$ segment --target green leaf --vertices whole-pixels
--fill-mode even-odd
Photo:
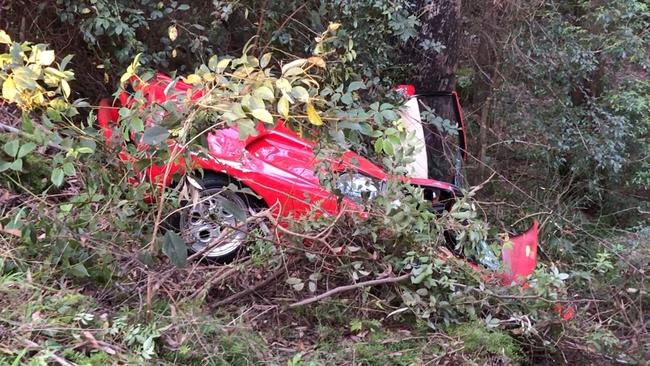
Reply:
[[[218,61],[218,56],[214,55],[210,57],[210,58],[207,65],[210,70],[215,71],[216,71],[219,60]]]
[[[355,81],[351,83],[350,84],[348,87],[348,92],[352,92],[361,89],[366,89],[366,84],[360,81]]]
[[[63,170],[65,175],[68,176],[74,176],[76,172],[74,166],[71,162],[65,162],[67,163],[63,164]]]
[[[64,97],[67,98],[70,96],[71,90],[71,89],[68,82],[64,79],[62,79],[61,82],[61,86]]]
[[[24,112],[23,112],[21,116],[21,122],[22,120],[21,126],[23,131],[29,134],[33,134],[34,132],[34,128],[33,123],[28,113]]]
[[[140,132],[144,131],[144,124],[142,119],[138,117],[133,117],[135,118],[131,118],[130,121],[131,129],[136,132]]]
[[[75,56],[71,54],[66,56],[65,56],[60,63],[60,67],[62,70],[66,68],[67,64],[71,61],[71,59]]]
[[[37,145],[36,144],[31,142],[27,142],[21,146],[17,154],[17,158],[21,158],[27,155],[35,149]]]
[[[0,160],[0,172],[3,172],[9,169],[11,165],[11,162],[8,162]]]
[[[73,206],[73,205],[69,203],[67,204],[62,204],[60,207],[61,211],[65,213],[69,213],[72,210]]]
[[[307,90],[304,87],[300,86],[296,86],[294,87],[293,87],[291,92],[292,96],[296,98],[298,100],[306,104],[309,100],[309,94]]]
[[[273,91],[269,88],[265,86],[262,86],[254,90],[253,95],[259,98],[271,101],[274,101],[275,97]]]
[[[277,80],[276,81],[276,87],[282,91],[283,92],[289,94],[292,90],[291,84],[287,79],[281,78]]]
[[[272,115],[266,110],[264,109],[256,109],[252,111],[252,115],[256,118],[266,123],[273,123],[273,119]]]
[[[351,94],[349,93],[344,93],[341,98],[341,102],[347,105],[351,105],[353,103],[353,99]]]
[[[180,236],[176,233],[172,231],[167,231],[164,236],[163,241],[163,253],[170,259],[171,263],[178,267],[185,267],[187,263],[187,245]]]
[[[11,44],[12,42],[11,38],[10,37],[4,30],[0,30],[0,43],[5,44]]]
[[[38,63],[43,66],[48,66],[54,62],[55,58],[55,54],[53,50],[45,50],[47,51],[42,51],[38,53]]]
[[[63,183],[64,173],[64,171],[60,168],[56,168],[52,170],[51,176],[51,180],[54,185],[58,187]]]
[[[17,171],[22,171],[23,163],[22,159],[18,159],[11,163],[12,164],[8,167],[12,170]]]
[[[36,89],[37,84],[36,83],[36,79],[40,76],[31,69],[27,67],[19,67],[13,70],[13,79],[17,88],[22,89],[32,90]]]
[[[142,250],[137,253],[137,256],[139,261],[147,266],[151,267],[154,265],[154,261],[152,256],[150,252],[146,250]]]
[[[383,151],[389,156],[395,155],[394,154],[394,147],[392,143],[387,139],[384,139],[383,142]]]
[[[170,133],[166,128],[156,125],[154,125],[145,130],[142,139],[142,143],[149,145],[156,145],[166,140]]]
[[[75,150],[79,153],[82,154],[92,154],[94,151],[94,149],[90,147],[86,146],[82,146]]]
[[[85,266],[81,263],[78,263],[74,265],[69,267],[68,270],[70,273],[72,275],[79,278],[88,277],[90,276]]]
[[[232,214],[238,222],[245,222],[247,218],[247,215],[245,211],[239,206],[233,202],[229,200],[225,200],[223,201],[222,202],[222,208],[228,213]]]
[[[285,65],[282,66],[282,74],[291,74],[305,72],[302,70],[302,66],[308,61],[305,59],[297,59],[295,60],[290,62]],[[294,70],[291,69],[296,69]]]
[[[362,322],[358,319],[353,319],[350,323],[350,331],[352,331],[353,332],[362,330]]]
[[[272,55],[272,53],[265,53],[261,58],[259,63],[261,68],[265,68],[270,63]]]
[[[277,107],[277,109],[281,116],[285,118],[288,118],[289,114],[289,103],[288,99],[284,96],[282,96],[278,102]]]
[[[219,61],[216,66],[215,72],[220,73],[221,73],[227,68],[231,61],[231,59],[227,58]]]
[[[13,158],[15,158],[16,157],[19,150],[19,140],[15,139],[4,144],[3,149],[5,153]]]
[[[257,131],[255,128],[255,124],[252,120],[248,119],[242,119],[237,122],[237,123],[239,134],[239,138],[242,140],[246,139],[249,136],[255,136],[257,135]]]

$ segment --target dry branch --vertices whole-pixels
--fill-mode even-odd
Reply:
[[[409,273],[396,277],[391,277],[361,282],[352,285],[342,286],[333,289],[321,294],[289,305],[289,308],[292,308],[301,306],[316,302],[341,292],[343,292],[359,288],[379,285],[384,284],[395,283],[403,281],[410,278],[411,274]]]

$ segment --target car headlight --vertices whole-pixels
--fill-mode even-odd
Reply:
[[[376,197],[380,192],[382,187],[381,183],[369,177],[356,173],[344,173],[339,176],[337,183],[338,190],[344,195],[352,200],[359,201],[365,198],[372,199]]]

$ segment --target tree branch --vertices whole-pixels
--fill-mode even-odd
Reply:
[[[293,308],[305,305],[322,300],[323,299],[329,297],[338,293],[364,287],[373,286],[384,284],[395,283],[403,281],[409,279],[412,275],[409,273],[397,277],[393,277],[378,279],[362,282],[357,283],[352,285],[342,286],[338,287],[316,296],[306,299],[300,301],[289,305],[289,308]]]

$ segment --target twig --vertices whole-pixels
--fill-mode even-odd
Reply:
[[[69,361],[57,355],[53,352],[48,356],[57,363],[62,366],[77,366],[76,364]],[[27,339],[23,339],[23,341],[27,346],[32,348],[43,349],[41,346],[36,343],[32,341]]]
[[[30,139],[36,141],[36,139],[32,136],[14,127],[6,125],[7,124],[0,123],[0,130],[4,130],[8,132],[17,134],[19,135]],[[58,144],[52,142],[48,142],[47,145],[53,148],[64,151],[70,150],[69,149]]]
[[[283,266],[277,270],[270,276],[264,280],[254,286],[250,287],[243,291],[234,294],[225,299],[219,301],[214,304],[213,303],[213,307],[217,307],[229,304],[233,302],[254,292],[270,283],[283,273],[285,272],[285,266]],[[288,266],[292,264],[297,261],[294,259],[285,264]]]
[[[347,291],[363,287],[374,286],[384,284],[395,283],[403,281],[409,279],[412,275],[408,273],[397,277],[393,277],[378,279],[362,282],[357,283],[352,285],[341,286],[328,291],[319,295],[306,299],[300,301],[289,305],[289,308],[293,308],[305,305],[322,300],[323,299],[329,297],[338,293]]]

